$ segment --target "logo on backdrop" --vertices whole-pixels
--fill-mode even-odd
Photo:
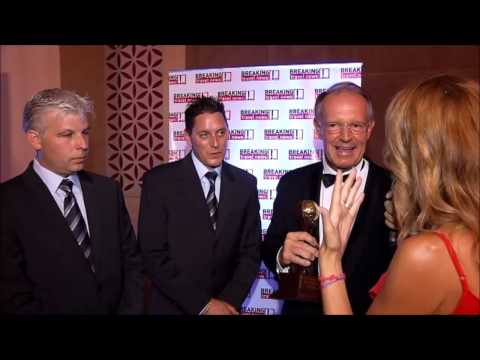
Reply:
[[[258,199],[261,200],[274,200],[276,196],[276,190],[274,189],[259,189],[258,192]]]
[[[183,122],[185,121],[185,117],[183,112],[173,112],[169,113],[169,122],[174,123]]]
[[[326,88],[316,88],[315,91],[315,98],[319,97],[317,96],[319,95],[327,90]]]
[[[263,175],[263,179],[266,180],[278,180],[290,170],[287,169],[264,169]]]
[[[263,209],[262,212],[262,219],[265,220],[271,220],[273,211],[272,209]]]
[[[267,140],[303,140],[303,129],[264,129],[264,139]]]
[[[203,96],[204,97],[208,97],[210,93],[206,92],[196,92],[194,93],[178,93],[174,94],[174,103],[191,103],[196,99]]]
[[[345,68],[342,67],[341,70],[341,79],[360,78],[361,78],[361,67]]]
[[[288,159],[291,160],[312,160],[314,151],[310,149],[301,150],[299,149],[289,149],[288,154]]]
[[[186,84],[186,75],[184,74],[176,74],[174,75],[169,75],[169,85],[175,85]]]
[[[195,76],[195,83],[212,83],[227,82],[231,82],[232,78],[232,73],[230,72],[207,72],[203,73],[197,73]]]
[[[240,149],[240,159],[243,160],[278,160],[278,149]]]
[[[280,78],[280,74],[279,70],[248,70],[246,71],[242,71],[241,74],[241,81],[258,81],[279,80]]]
[[[314,117],[314,110],[312,109],[289,109],[289,119],[291,120],[302,119],[313,119]]]
[[[279,110],[261,110],[254,109],[250,110],[241,110],[240,113],[240,120],[278,120],[279,118]]]
[[[242,305],[241,310],[242,315],[274,315],[277,313],[276,312],[275,308],[265,307],[244,306],[243,307]]]
[[[231,129],[229,133],[229,139],[232,140],[253,140],[254,138],[254,129]]]
[[[298,69],[290,69],[290,80],[297,80],[320,79],[329,79],[330,77],[330,69],[328,68],[312,68],[306,69],[300,68]]]
[[[255,100],[255,90],[228,90],[226,91],[219,91],[218,94],[218,100],[223,102],[228,101],[238,101]]]
[[[169,150],[169,162],[179,160],[185,157],[188,152],[187,150],[182,149],[180,150]]]
[[[266,267],[262,266],[261,267],[257,273],[256,279],[264,279],[266,280],[275,279],[275,277],[272,272],[269,271]]]
[[[264,90],[265,94],[265,100],[295,100],[304,99],[304,89],[267,89],[269,90]]]
[[[185,134],[183,130],[174,130],[173,133],[174,141],[180,142],[181,141],[186,141],[185,136]]]
[[[260,294],[262,299],[270,299],[271,297],[272,292],[273,294],[273,289],[269,288],[261,288]]]

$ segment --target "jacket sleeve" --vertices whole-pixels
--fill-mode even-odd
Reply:
[[[140,243],[146,271],[154,286],[172,301],[187,314],[199,314],[210,299],[209,295],[201,289],[175,264],[175,260],[170,255],[168,236],[168,226],[169,216],[174,216],[168,212],[168,205],[162,189],[156,176],[147,173],[144,178],[140,206],[138,231]]]
[[[293,215],[289,213],[291,212],[287,197],[288,190],[286,186],[284,178],[281,178],[277,186],[277,194],[274,202],[272,218],[263,242],[262,244],[261,251],[262,259],[271,272],[276,275],[277,274],[276,267],[276,262],[277,254],[284,242],[288,229],[288,225]]]
[[[0,186],[0,314],[38,314],[42,313],[42,304],[35,296],[33,285],[26,275],[24,270],[26,265],[25,257],[21,245],[15,232],[13,216],[7,208],[9,201],[5,195],[5,189]]]
[[[246,206],[244,210],[244,222],[242,229],[241,241],[237,260],[237,264],[231,279],[218,297],[234,306],[235,308],[240,309],[241,305],[254,281],[260,266],[261,227],[261,223],[259,211],[260,207],[258,197],[258,192],[255,180],[251,188]]]
[[[121,300],[118,311],[121,314],[144,314],[144,276],[143,265],[139,245],[133,229],[129,215],[125,205],[123,193],[118,184],[116,184],[117,203],[119,218],[120,235],[122,263],[124,277],[123,290]]]

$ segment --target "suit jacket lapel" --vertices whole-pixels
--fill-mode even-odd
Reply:
[[[100,202],[103,197],[95,187],[91,176],[83,171],[78,173],[79,179],[80,179],[87,217],[93,256],[97,276],[102,273],[102,264],[101,259],[102,259],[104,240],[101,231],[101,211],[99,211]]]
[[[224,162],[223,162],[221,178],[220,200],[218,208],[217,225],[216,234],[218,236],[226,225],[228,217],[234,203],[233,199],[235,198],[235,178],[231,171],[230,165]]]
[[[191,153],[183,159],[180,167],[179,178],[174,180],[184,184],[183,185],[183,194],[186,198],[182,200],[194,209],[199,209],[196,213],[199,218],[200,223],[208,225],[213,234],[213,230],[210,224],[209,212],[202,186],[201,182],[192,160]]]
[[[313,185],[310,189],[310,195],[309,199],[314,201],[318,204],[320,196],[321,184],[321,178],[323,170],[323,165],[320,161],[316,170],[312,172],[312,178],[310,182]]]
[[[348,256],[344,258],[343,264],[345,268],[345,273],[352,273],[358,264],[361,257],[361,253],[365,250],[366,244],[369,242],[363,240],[364,237],[368,236],[368,228],[370,223],[369,216],[375,209],[375,205],[372,196],[368,195],[375,192],[376,183],[375,172],[372,166],[370,166],[365,186],[364,192],[366,196],[360,208],[355,221],[347,247],[346,254],[348,249]]]
[[[45,220],[37,225],[42,234],[41,238],[51,243],[54,248],[60,249],[60,254],[62,254],[62,250],[69,246],[72,253],[78,253],[79,259],[83,259],[83,255],[77,244],[69,227],[62,213],[47,187],[33,169],[32,161],[23,176],[23,180],[28,192],[26,195],[30,197],[33,206],[38,208],[38,212]]]

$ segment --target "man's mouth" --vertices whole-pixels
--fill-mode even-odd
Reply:
[[[76,157],[72,158],[72,162],[73,161],[79,162],[87,160],[87,156],[83,156],[79,157]]]
[[[338,154],[343,155],[350,155],[355,148],[356,147],[352,145],[350,146],[340,145],[342,146],[335,146],[335,149]]]

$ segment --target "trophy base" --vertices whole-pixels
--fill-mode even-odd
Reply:
[[[298,273],[294,274],[288,273],[279,273],[279,289],[270,296],[274,299],[289,300],[317,303],[321,303],[321,293],[319,281],[317,275],[304,274]]]

